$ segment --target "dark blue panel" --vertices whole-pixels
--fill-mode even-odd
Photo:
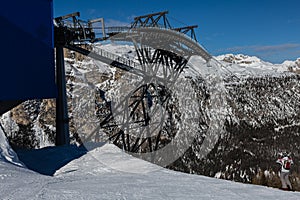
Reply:
[[[4,3],[0,8],[0,20],[1,28],[0,32],[1,46],[2,50],[0,55],[1,59],[0,92],[0,100],[23,100],[37,98],[51,98],[56,97],[55,72],[53,42],[53,7],[52,0],[11,0]]]

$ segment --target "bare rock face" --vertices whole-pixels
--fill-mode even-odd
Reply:
[[[9,128],[7,132],[7,136],[9,141],[13,147],[18,148],[38,148],[49,145],[54,144],[55,130],[55,99],[45,99],[43,100],[29,100],[24,102],[10,111],[9,115],[11,119],[10,119],[15,125],[14,129]]]
[[[219,56],[221,61],[223,61],[227,63],[236,64],[244,64],[249,65],[256,62],[260,62],[261,60],[256,57],[252,56],[253,57],[249,56],[240,54],[236,55],[230,54],[225,55]]]
[[[55,127],[55,125],[56,103],[55,99],[44,99],[42,102],[41,106],[41,110],[39,118],[39,123],[43,126],[45,126],[50,125]]]
[[[12,109],[11,114],[12,119],[18,124],[27,125],[28,125],[32,122],[30,118],[24,109],[24,108],[23,104],[20,105]]]

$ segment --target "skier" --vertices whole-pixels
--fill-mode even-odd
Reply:
[[[281,165],[280,178],[282,184],[282,188],[280,189],[287,190],[292,190],[292,186],[290,181],[289,178],[290,171],[291,167],[292,164],[293,166],[293,161],[291,157],[288,153],[284,152],[285,153],[280,153],[279,156],[278,160],[275,162]]]

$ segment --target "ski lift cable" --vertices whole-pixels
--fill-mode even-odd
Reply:
[[[180,24],[184,25],[185,26],[189,26],[189,25],[181,21],[170,15],[168,15],[168,17]]]

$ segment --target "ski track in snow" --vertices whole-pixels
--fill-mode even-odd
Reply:
[[[192,175],[168,170],[155,165],[135,158],[123,152],[116,147],[110,144],[106,144],[103,146],[92,150],[81,157],[71,162],[57,171],[53,177],[41,175],[24,168],[19,167],[3,161],[0,162],[0,199],[6,200],[11,199],[116,199],[185,199],[209,199],[222,200],[226,199],[234,200],[249,199],[266,200],[283,199],[287,200],[300,198],[300,193],[296,192],[286,192],[273,188],[239,183],[196,175]]]

